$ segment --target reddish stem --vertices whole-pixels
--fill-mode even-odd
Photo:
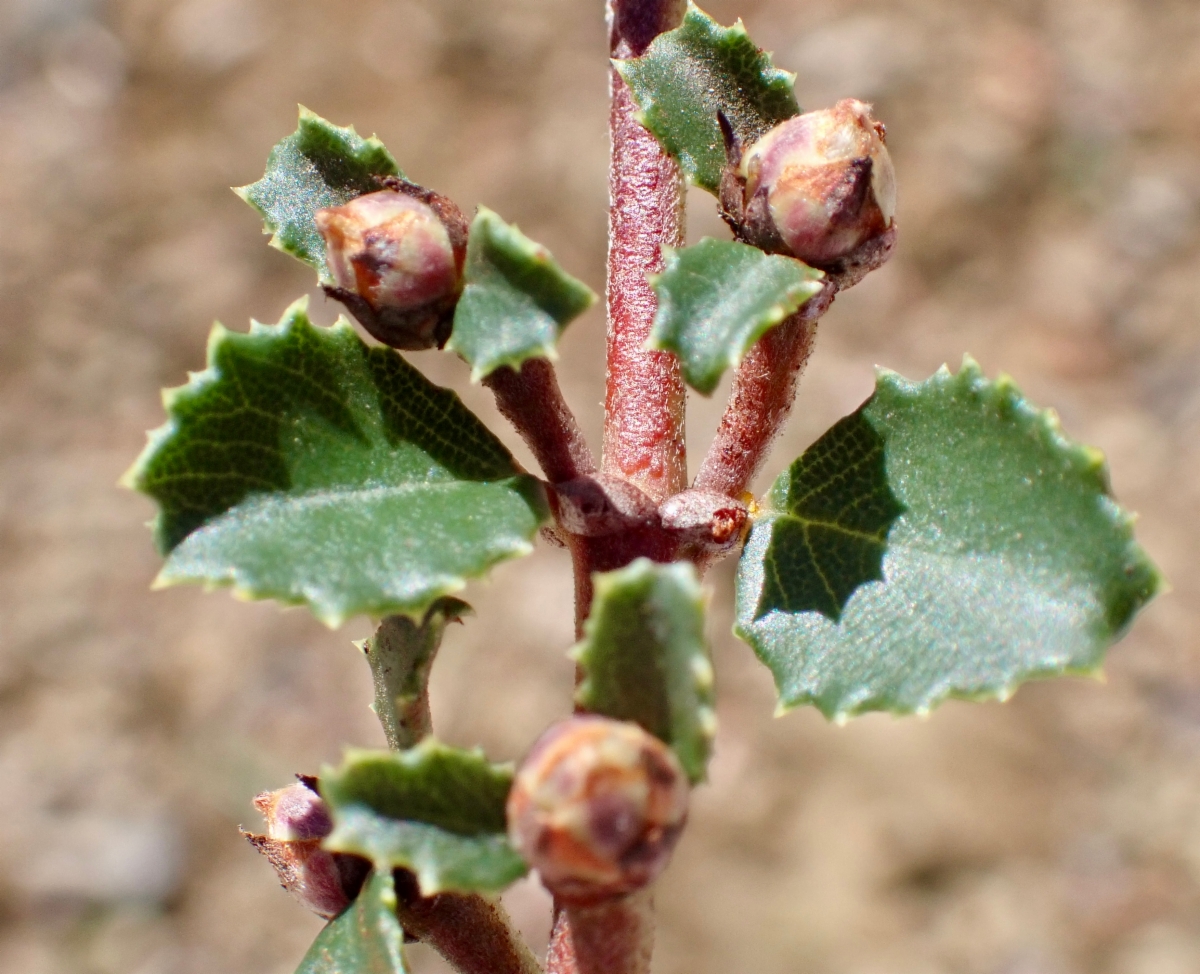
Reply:
[[[604,474],[629,481],[657,505],[686,488],[687,468],[684,430],[686,395],[678,360],[669,354],[645,349],[658,304],[646,276],[662,269],[662,245],[684,245],[684,186],[679,166],[635,117],[635,105],[627,86],[615,70],[610,71],[610,201],[607,299],[608,321],[606,391],[602,462]],[[654,932],[651,895],[648,891],[589,908],[561,907],[557,915],[547,960],[547,974],[649,974]],[[615,58],[640,55],[657,35],[680,24],[687,5],[681,0],[609,0],[610,50]],[[617,540],[586,537],[571,539],[576,581],[576,621],[580,630],[590,608],[593,570],[618,567],[643,554],[665,556],[657,531],[640,540],[634,531]]]
[[[552,364],[544,359],[529,359],[518,372],[506,366],[496,370],[483,379],[483,384],[494,392],[498,409],[513,425],[534,454],[546,478],[552,483],[559,483],[596,472],[595,460],[571,411],[561,394]]]
[[[397,915],[406,933],[432,946],[461,974],[541,974],[540,966],[527,946],[512,929],[502,908],[476,894],[445,893],[427,897],[421,897],[415,876],[407,870],[397,870],[395,874],[397,893]]]
[[[746,491],[766,458],[770,447],[790,414],[798,379],[811,353],[818,320],[832,302],[837,287],[830,284],[797,313],[770,331],[751,349],[735,373],[730,399],[710,448],[703,461],[693,486],[736,498]]]
[[[547,957],[547,974],[649,974],[653,949],[654,929],[653,901],[648,890],[621,899],[589,907],[563,907],[557,914]]]
[[[670,354],[645,349],[658,303],[645,275],[662,270],[661,245],[680,246],[684,243],[684,198],[682,177],[677,164],[636,120],[634,102],[624,82],[614,69],[611,73],[610,237],[607,296],[608,314],[607,375],[603,448],[603,471],[627,480],[659,503],[686,486],[685,391],[677,359]],[[638,23],[664,23],[655,11],[675,4],[628,1],[614,4],[614,25],[620,24],[630,9],[638,12]],[[613,55],[630,56],[635,50],[613,28]]]

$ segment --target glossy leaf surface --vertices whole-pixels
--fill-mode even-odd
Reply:
[[[523,361],[533,357],[557,358],[555,347],[563,328],[596,300],[596,296],[585,284],[566,273],[543,246],[535,243],[492,211],[481,207],[471,226],[465,270],[465,287],[456,309],[453,330],[447,346],[460,354],[472,367],[472,381],[478,381],[502,365],[518,369]]]
[[[671,747],[693,783],[703,779],[716,727],[712,665],[704,631],[705,598],[694,569],[689,563],[658,564],[643,558],[620,570],[595,575],[592,610],[584,628],[584,639],[570,654],[580,665],[584,675],[575,699],[586,711],[637,723]]]
[[[451,391],[434,386],[392,349],[367,347],[344,320],[328,329],[311,325],[302,300],[290,308],[278,325],[253,324],[250,334],[233,334],[217,325],[209,342],[209,368],[165,396],[169,421],[155,433],[126,481],[158,501],[157,540],[167,558],[158,585],[188,582],[233,586],[237,595],[308,605],[320,619],[334,626],[353,614],[416,614],[500,561],[530,552],[532,536],[546,515],[544,495],[536,479],[518,473],[506,449]]]
[[[497,892],[525,873],[528,867],[507,841],[505,805],[512,782],[512,768],[489,764],[480,752],[454,749],[428,739],[416,747],[403,752],[350,750],[340,769],[326,769],[320,780],[321,793],[334,811],[335,829],[323,845],[332,850],[357,854],[372,859],[378,867],[404,867],[415,871],[424,895],[446,890]]]
[[[772,670],[784,710],[807,702],[838,719],[862,711],[924,712],[945,697],[1005,698],[1027,678],[1097,670],[1105,650],[1160,587],[1161,577],[1133,538],[1131,520],[1110,497],[1102,455],[1063,437],[1054,414],[1031,407],[1007,378],[990,383],[969,358],[956,376],[943,369],[921,384],[881,370],[875,393],[858,412],[839,422],[776,481],[753,528],[737,572],[737,631]]]
[[[649,341],[652,347],[673,352],[680,360],[686,382],[702,394],[712,394],[726,368],[735,367],[762,335],[794,312],[821,290],[823,273],[785,256],[769,255],[747,244],[706,238],[695,245],[677,250],[664,248],[664,271],[650,280],[658,297],[658,308]]]
[[[794,75],[773,67],[771,59],[752,42],[740,21],[726,29],[690,2],[682,26],[658,36],[642,57],[614,62],[640,109],[639,121],[656,136],[665,149],[678,160],[688,180],[715,194],[726,162],[726,153],[718,115],[723,113],[737,139],[747,147],[780,122],[800,113],[793,91]]]
[[[269,155],[265,174],[258,182],[236,189],[237,193],[263,216],[265,231],[272,234],[271,245],[316,268],[322,283],[334,283],[326,267],[325,245],[312,216],[318,209],[341,205],[358,196],[380,190],[377,177],[402,175],[393,157],[377,138],[361,138],[352,127],[341,129],[301,106],[297,131],[277,144]]]
[[[403,932],[396,915],[396,896],[391,870],[382,870],[371,873],[353,904],[326,925],[313,943],[297,970],[297,974],[405,974],[406,969],[403,957]]]

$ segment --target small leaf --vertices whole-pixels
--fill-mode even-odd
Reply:
[[[707,643],[704,637],[704,596],[694,569],[689,563],[662,565],[643,558],[618,571],[594,575],[595,594],[590,615],[584,627],[585,638],[571,653],[585,674],[575,700],[586,711],[637,723],[673,748],[692,782],[703,780],[715,730],[713,672]]]
[[[489,764],[480,752],[454,749],[427,738],[420,746],[401,752],[350,750],[341,768],[325,770],[320,779],[321,793],[333,810],[336,830],[323,843],[329,850],[362,855],[375,861],[377,868],[402,867],[414,870],[425,896],[446,890],[497,892],[525,873],[527,866],[507,841],[505,805],[512,782],[512,768]]]
[[[236,193],[258,211],[264,219],[265,231],[274,234],[269,244],[316,268],[322,283],[334,283],[327,269],[325,245],[312,216],[318,209],[345,204],[351,199],[381,189],[376,177],[402,175],[393,157],[377,138],[362,139],[352,128],[337,127],[301,106],[297,131],[277,144],[269,154],[265,175],[258,182],[236,189]]]
[[[614,62],[640,109],[639,121],[656,136],[665,149],[678,160],[688,180],[716,195],[727,158],[718,116],[723,113],[740,143],[746,148],[777,124],[800,113],[793,91],[794,75],[775,68],[770,58],[753,43],[740,20],[731,28],[724,28],[690,2],[682,26],[658,36],[642,57]]]
[[[450,596],[434,602],[419,621],[400,614],[383,619],[374,636],[355,644],[366,656],[372,671],[375,693],[374,710],[383,727],[390,748],[400,750],[414,746],[431,732],[427,689],[430,671],[447,625],[473,611],[467,603]]]
[[[209,342],[209,369],[164,395],[169,421],[155,433],[125,482],[155,498],[161,509],[154,528],[166,560],[157,585],[191,582],[233,586],[238,595],[306,605],[332,626],[354,614],[416,614],[502,560],[530,552],[532,536],[546,516],[545,499],[536,479],[519,473],[509,453],[451,391],[434,386],[392,349],[367,347],[343,318],[330,329],[312,326],[303,299],[290,307],[278,325],[253,324],[250,334],[238,335],[216,326]]]
[[[337,829],[324,844],[331,850],[356,854],[371,859],[380,868],[401,867],[410,869],[416,876],[423,895],[430,896],[444,891],[498,893],[526,874],[529,868],[502,832],[465,836],[422,822],[396,819],[380,815],[361,805],[349,805],[339,813]]]
[[[370,875],[354,902],[324,927],[301,962],[296,974],[406,974],[402,949],[404,936],[396,914],[397,899],[391,870],[379,870]]]
[[[1105,650],[1161,587],[1161,577],[1132,536],[1131,519],[1111,498],[1101,454],[1065,438],[1053,413],[1031,407],[1006,377],[990,383],[968,357],[957,376],[944,368],[922,384],[880,370],[875,394],[855,413],[825,433],[771,488],[766,513],[755,524],[738,568],[736,632],[750,643],[775,676],[783,710],[808,702],[837,719],[865,711],[924,712],[945,698],[1006,698],[1024,679],[1098,669]]]
[[[470,230],[465,271],[465,288],[455,311],[454,326],[447,346],[460,354],[472,367],[471,381],[478,381],[502,365],[518,369],[523,362],[532,357],[557,358],[555,344],[566,325],[594,303],[596,295],[584,284],[562,270],[547,250],[487,209],[481,206]]]
[[[769,255],[747,244],[706,238],[693,246],[677,250],[664,247],[664,271],[650,279],[658,298],[658,308],[649,341],[650,347],[673,352],[680,359],[686,382],[702,394],[711,395],[726,368],[736,366],[762,335],[794,312],[821,290],[823,273],[785,256]]]

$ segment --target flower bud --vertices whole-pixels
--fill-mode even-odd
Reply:
[[[374,336],[395,348],[418,349],[443,344],[449,332],[450,316],[461,288],[462,265],[465,254],[465,222],[456,207],[443,197],[404,181],[394,181],[389,188],[352,199],[344,205],[317,210],[313,217],[326,245],[327,264],[336,286],[325,290],[343,302]]]
[[[626,895],[651,883],[664,870],[687,817],[688,783],[676,757],[667,746],[635,724],[593,716],[576,716],[552,726],[536,743],[519,767],[507,806],[510,840],[539,874],[544,885],[565,904],[588,905]]]
[[[781,122],[743,153],[737,172],[743,182],[743,221],[750,240],[765,249],[787,253],[818,268],[834,269],[892,229],[895,207],[895,174],[884,140],[884,127],[872,118],[869,105],[846,98],[830,109],[806,113]]]
[[[328,808],[315,789],[315,781],[303,778],[299,783],[275,791],[262,793],[254,799],[254,805],[266,817],[267,835],[255,835],[242,831],[248,840],[273,866],[284,888],[315,913],[326,918],[334,917],[347,906],[361,885],[370,864],[354,857],[331,853],[321,848],[321,840],[333,830],[333,822]]]

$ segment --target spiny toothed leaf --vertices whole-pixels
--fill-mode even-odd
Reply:
[[[481,753],[451,748],[429,739],[414,748],[401,752],[350,750],[339,769],[325,769],[320,779],[320,791],[334,812],[335,830],[323,843],[327,849],[369,857],[379,869],[399,866],[413,870],[425,896],[446,890],[497,892],[525,874],[527,865],[507,841],[505,805],[512,782],[511,766],[489,764]]]
[[[794,312],[821,290],[823,273],[789,257],[770,255],[743,243],[705,238],[695,245],[678,250],[664,248],[664,271],[650,279],[659,301],[649,343],[652,347],[673,352],[680,360],[686,382],[702,394],[712,394],[726,368],[735,367],[762,335]]]
[[[209,343],[209,368],[164,396],[169,422],[155,433],[125,481],[159,502],[155,533],[166,559],[158,585],[192,582],[233,586],[238,595],[308,605],[321,620],[334,626],[353,614],[416,614],[500,561],[532,551],[531,538],[546,515],[544,495],[536,479],[519,473],[509,453],[451,391],[434,386],[392,349],[367,347],[344,319],[328,329],[311,325],[303,299],[290,307],[278,325],[253,324],[250,334],[233,334],[216,325]]]
[[[465,288],[455,311],[454,326],[447,346],[460,354],[472,367],[472,381],[477,381],[503,365],[518,369],[523,362],[532,357],[557,358],[555,344],[566,325],[594,303],[596,295],[584,284],[563,271],[547,250],[482,206],[471,226],[465,270]]]
[[[374,871],[368,878],[354,902],[324,928],[313,943],[295,974],[406,974],[402,950],[404,935],[396,914],[397,901],[391,869]]]
[[[402,175],[393,157],[377,138],[361,138],[352,127],[341,129],[301,106],[297,131],[280,141],[270,152],[264,177],[257,182],[234,190],[263,216],[265,231],[274,234],[269,244],[316,268],[322,283],[334,283],[326,264],[326,248],[312,216],[318,209],[342,205],[355,197],[381,189],[377,177]]]
[[[944,368],[921,384],[881,369],[874,396],[815,443],[772,487],[764,514],[757,519],[738,567],[736,629],[774,673],[782,710],[809,702],[836,719],[865,711],[924,712],[944,698],[1004,698],[1021,682],[1036,677],[1097,670],[1107,647],[1160,588],[1162,578],[1133,538],[1132,519],[1111,499],[1102,454],[1065,438],[1053,413],[1032,407],[1007,378],[989,382],[968,357],[957,376]]]
[[[591,613],[584,627],[585,638],[571,653],[585,675],[576,695],[576,702],[590,712],[637,723],[672,747],[692,782],[703,780],[715,730],[713,671],[704,631],[705,600],[694,568],[688,563],[662,565],[643,558],[620,570],[594,575],[595,592]]]
[[[793,90],[795,75],[775,68],[769,56],[760,50],[748,36],[741,21],[726,29],[690,2],[682,26],[658,36],[642,57],[614,62],[640,109],[639,120],[679,162],[688,180],[716,195],[727,156],[718,116],[723,113],[738,141],[747,148],[775,125],[799,113]]]

